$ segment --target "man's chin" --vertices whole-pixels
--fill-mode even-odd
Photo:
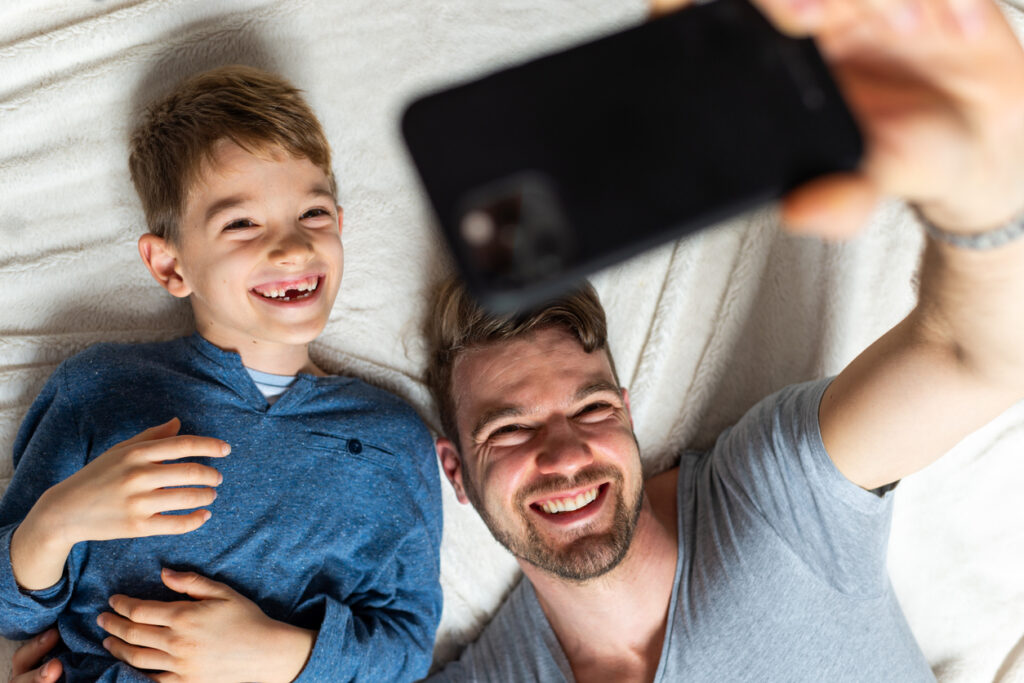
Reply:
[[[547,547],[534,547],[517,557],[545,572],[572,582],[583,583],[603,576],[617,567],[623,560],[628,550],[632,534],[617,534],[611,532],[584,537],[572,542],[568,547],[558,550]]]

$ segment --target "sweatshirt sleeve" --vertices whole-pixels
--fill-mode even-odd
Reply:
[[[81,553],[73,550],[62,578],[55,586],[39,591],[22,590],[15,581],[11,562],[10,545],[13,533],[43,493],[78,470],[85,462],[85,448],[80,436],[73,403],[67,393],[67,366],[63,363],[49,380],[27,413],[15,441],[13,455],[15,470],[12,480],[0,503],[0,623],[0,635],[13,639],[25,639],[53,624],[70,597],[77,573],[75,560]]]

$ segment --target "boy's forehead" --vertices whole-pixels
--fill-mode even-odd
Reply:
[[[232,140],[224,138],[216,142],[207,154],[200,159],[185,196],[184,215],[201,220],[205,217],[192,215],[197,209],[207,216],[221,204],[230,204],[233,198],[238,198],[249,190],[249,184],[254,178],[254,171],[264,162],[279,162],[299,160],[278,144],[268,142],[248,144],[244,147]],[[329,179],[323,171],[314,165],[314,174],[320,177],[311,182],[305,178],[300,180],[308,185],[305,189],[311,194],[323,193],[335,201]]]

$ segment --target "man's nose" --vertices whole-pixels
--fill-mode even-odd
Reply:
[[[545,429],[546,435],[536,459],[536,467],[541,474],[555,474],[570,475],[587,466],[593,462],[593,455],[588,442],[577,434],[568,420],[561,419],[548,424]]]
[[[314,252],[313,246],[311,241],[301,228],[291,228],[281,227],[277,232],[276,238],[270,253],[270,259],[275,263],[281,265],[304,264],[310,260]]]

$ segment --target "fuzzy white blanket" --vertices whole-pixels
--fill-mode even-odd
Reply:
[[[399,138],[397,120],[403,103],[425,89],[643,19],[643,0],[440,0],[428,3],[391,0],[35,0],[0,4],[0,492],[10,479],[10,448],[18,425],[41,385],[61,360],[97,341],[163,339],[189,331],[188,310],[160,290],[146,275],[133,246],[145,224],[126,171],[126,137],[139,108],[181,78],[214,65],[242,62],[278,71],[305,89],[333,144],[346,219],[346,272],[339,299],[314,353],[328,369],[358,375],[398,391],[434,421],[434,411],[420,379],[424,356],[418,331],[427,285],[449,268]],[[841,246],[782,236],[767,211],[643,256],[594,278],[609,311],[613,348],[623,380],[631,389],[637,431],[649,472],[670,467],[681,447],[705,444],[758,399],[785,384],[836,372],[911,308],[920,234],[903,208],[894,204],[881,208],[871,226],[858,240]],[[904,610],[938,678],[945,682],[1024,680],[1024,459],[1024,406],[1018,406],[959,445],[939,463],[900,484],[890,549],[890,571]],[[486,622],[516,576],[515,563],[493,541],[473,511],[459,505],[445,484],[444,611],[437,651],[439,662],[452,657]],[[14,645],[0,642],[0,675],[5,674]],[[1018,27],[1024,24],[1024,7],[1005,6]]]

